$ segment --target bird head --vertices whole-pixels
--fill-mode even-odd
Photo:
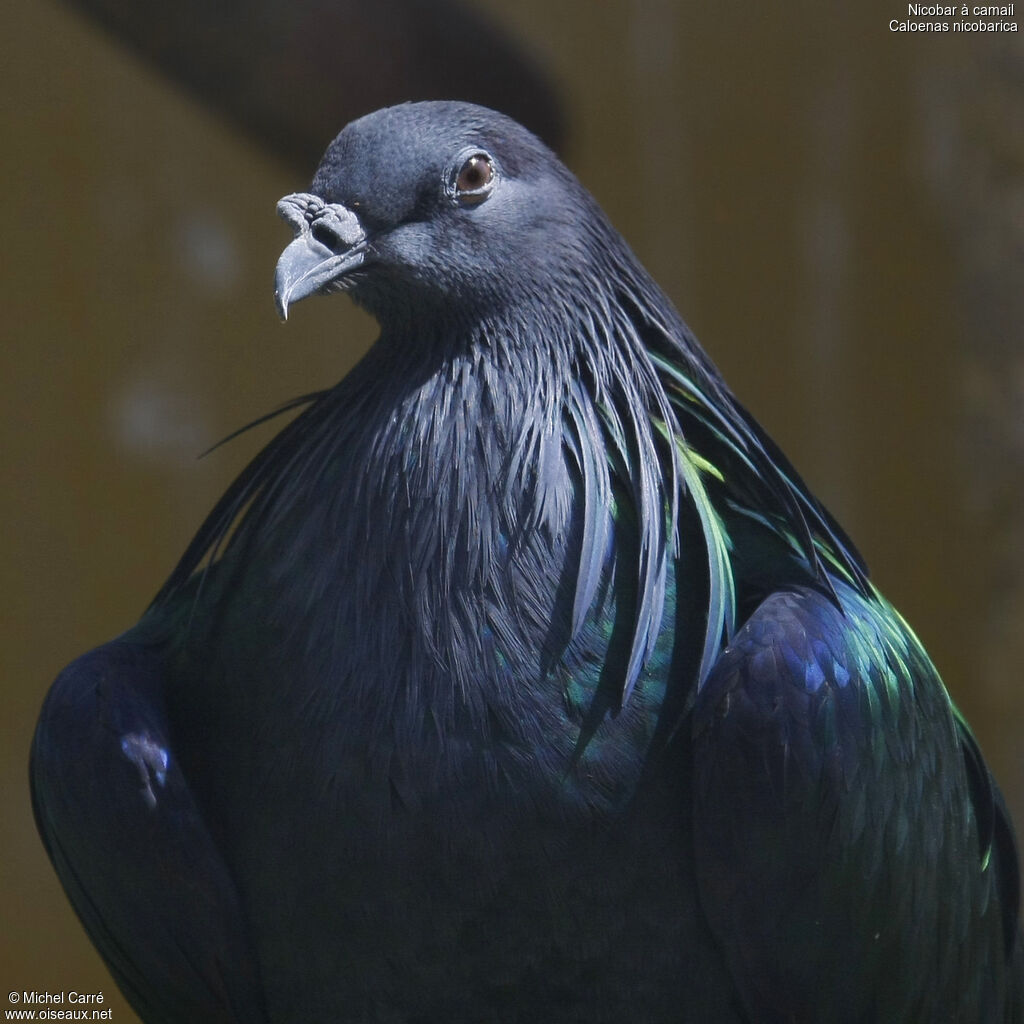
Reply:
[[[485,108],[459,102],[419,102],[383,109],[352,122],[333,140],[314,176],[310,192],[285,196],[278,205],[278,212],[296,234],[276,265],[275,298],[282,319],[292,304],[311,294],[345,290],[384,322],[402,312],[423,316],[431,310],[483,314],[504,301],[521,301],[524,294],[549,291],[553,283],[579,273],[588,251],[582,233],[605,221],[592,199],[546,145],[511,119]]]

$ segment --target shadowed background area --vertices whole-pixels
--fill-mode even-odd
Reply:
[[[181,63],[182,27],[199,22],[183,7],[137,51],[117,40],[145,29],[104,15],[113,35],[75,9],[43,1],[4,12],[5,59],[0,65],[5,224],[2,452],[3,736],[3,990],[103,991],[116,1021],[134,1020],[69,908],[31,823],[25,764],[36,713],[53,676],[68,660],[133,623],[220,492],[275,427],[266,425],[197,462],[196,455],[236,427],[297,394],[321,388],[342,375],[374,337],[374,325],[343,299],[302,305],[285,329],[273,315],[271,271],[289,232],[273,216],[278,197],[306,186],[320,150],[347,119],[388,101],[444,95],[486,101],[522,118],[555,143],[695,329],[739,396],[768,428],[858,543],[880,585],[917,630],[976,732],[1020,826],[1024,824],[1024,458],[1024,53],[1021,34],[934,37],[890,33],[899,4],[794,5],[770,14],[740,3],[616,2],[390,3],[362,21],[340,18],[334,5],[301,5],[311,20],[292,27],[267,4],[221,5],[223,19],[196,30],[194,59]],[[238,46],[233,27],[246,17],[259,22],[248,36],[279,58]],[[216,110],[195,99],[215,88]]]

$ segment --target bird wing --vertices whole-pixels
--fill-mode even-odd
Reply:
[[[765,599],[729,643],[697,696],[694,720],[694,842],[701,901],[752,1020],[1001,1020],[1003,980],[1017,929],[1017,869],[1011,826],[979,753],[923,650],[897,614],[877,594],[867,597],[838,581],[838,601],[811,587],[774,592]]]
[[[30,768],[34,810],[39,830],[73,906],[130,1002],[146,1021],[257,1022],[266,1020],[252,949],[245,928],[234,883],[202,817],[177,760],[163,706],[161,662],[154,650],[123,637],[80,657],[59,675],[43,706],[32,749]]]

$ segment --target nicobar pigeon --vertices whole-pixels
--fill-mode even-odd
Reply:
[[[402,104],[353,121],[330,145],[307,193],[286,196],[277,209],[295,234],[277,264],[276,300],[281,315],[310,294],[344,291],[380,321],[380,339],[341,383],[313,396],[229,487],[138,624],[65,668],[44,702],[31,759],[38,827],[74,907],[126,996],[146,1022],[386,1022],[390,1024],[741,1022],[1006,1022],[1023,1016],[1018,864],[1007,811],[972,736],[915,635],[875,588],[854,546],[728,387],[673,308],[581,185],[545,145],[505,116],[460,102]]]

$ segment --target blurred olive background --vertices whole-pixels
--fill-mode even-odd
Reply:
[[[908,36],[887,29],[907,8],[893,2],[762,5],[734,2],[479,0],[470,5],[491,16],[548,69],[562,96],[569,130],[566,157],[691,323],[739,396],[770,430],[861,547],[876,579],[915,627],[973,725],[1021,826],[1024,818],[1024,106],[1024,35]],[[0,990],[103,991],[117,1021],[134,1020],[70,910],[33,829],[25,767],[35,716],[50,681],[68,660],[135,621],[221,490],[274,428],[262,427],[197,462],[196,456],[222,436],[294,395],[326,386],[342,375],[374,337],[374,325],[342,298],[303,303],[286,327],[273,314],[271,272],[289,233],[273,216],[276,199],[308,182],[259,149],[69,9],[41,0],[5,6],[0,83],[3,195],[0,373],[3,389],[0,685],[3,689]]]

